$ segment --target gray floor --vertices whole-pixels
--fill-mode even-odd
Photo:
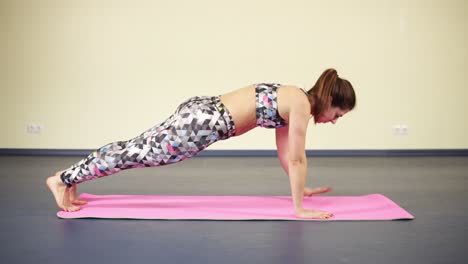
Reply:
[[[309,158],[309,186],[334,186],[333,195],[358,195],[381,192],[417,217],[412,221],[314,222],[288,221],[182,221],[79,219],[75,220],[61,220],[55,216],[57,211],[52,197],[44,185],[45,178],[59,168],[63,168],[78,160],[78,157],[24,157],[0,156],[0,195],[2,206],[0,221],[1,246],[0,263],[255,263],[361,263],[466,263],[467,254],[468,194],[467,190],[468,172],[468,157],[392,158]],[[129,170],[110,177],[79,185],[79,191],[98,194],[238,195],[289,195],[288,179],[275,158],[221,158],[201,157],[190,159],[172,166]]]

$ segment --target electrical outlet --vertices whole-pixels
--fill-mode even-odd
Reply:
[[[40,124],[30,123],[26,125],[26,132],[29,134],[42,134],[44,127],[44,126]]]
[[[406,136],[407,134],[408,136],[408,126],[405,124],[401,125],[400,126],[400,135]]]
[[[405,136],[409,134],[409,129],[408,125],[404,124],[400,124],[392,126],[392,132],[394,136]]]

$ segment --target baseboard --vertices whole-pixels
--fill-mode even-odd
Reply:
[[[394,149],[390,150],[306,150],[306,156],[325,157],[370,157],[374,156],[379,157],[418,156],[468,156],[468,149],[399,149],[397,150]],[[46,149],[12,149],[0,148],[0,155],[5,156],[9,155],[14,156],[85,156],[95,150],[82,150]],[[277,150],[206,150],[201,152],[196,156],[201,157],[268,157],[277,155]]]

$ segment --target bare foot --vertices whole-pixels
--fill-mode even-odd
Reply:
[[[87,204],[87,202],[83,200],[79,200],[77,196],[77,189],[76,185],[72,185],[74,186],[70,187],[69,198],[72,204],[79,205],[83,205]]]
[[[57,172],[54,176],[49,177],[46,181],[46,184],[52,193],[54,197],[59,208],[60,208],[64,211],[70,212],[74,211],[78,211],[81,207],[73,205],[70,200],[70,188],[69,188],[64,184],[60,178],[60,176],[61,172]]]
[[[309,210],[303,209],[295,213],[298,218],[304,218],[323,219],[328,219],[332,217],[334,215],[328,212],[317,210]]]

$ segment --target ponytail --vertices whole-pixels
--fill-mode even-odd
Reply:
[[[350,82],[339,77],[337,72],[334,68],[329,68],[323,72],[315,84],[308,92],[312,106],[312,113],[315,119],[319,117],[321,114],[329,105],[331,97],[331,106],[338,107],[343,110],[351,110],[354,108],[356,100],[354,90]]]
[[[336,84],[338,77],[337,71],[331,68],[324,71],[319,78],[316,83],[309,92],[313,97],[314,101],[313,110],[313,116],[319,116],[326,107],[330,99],[331,93]]]

